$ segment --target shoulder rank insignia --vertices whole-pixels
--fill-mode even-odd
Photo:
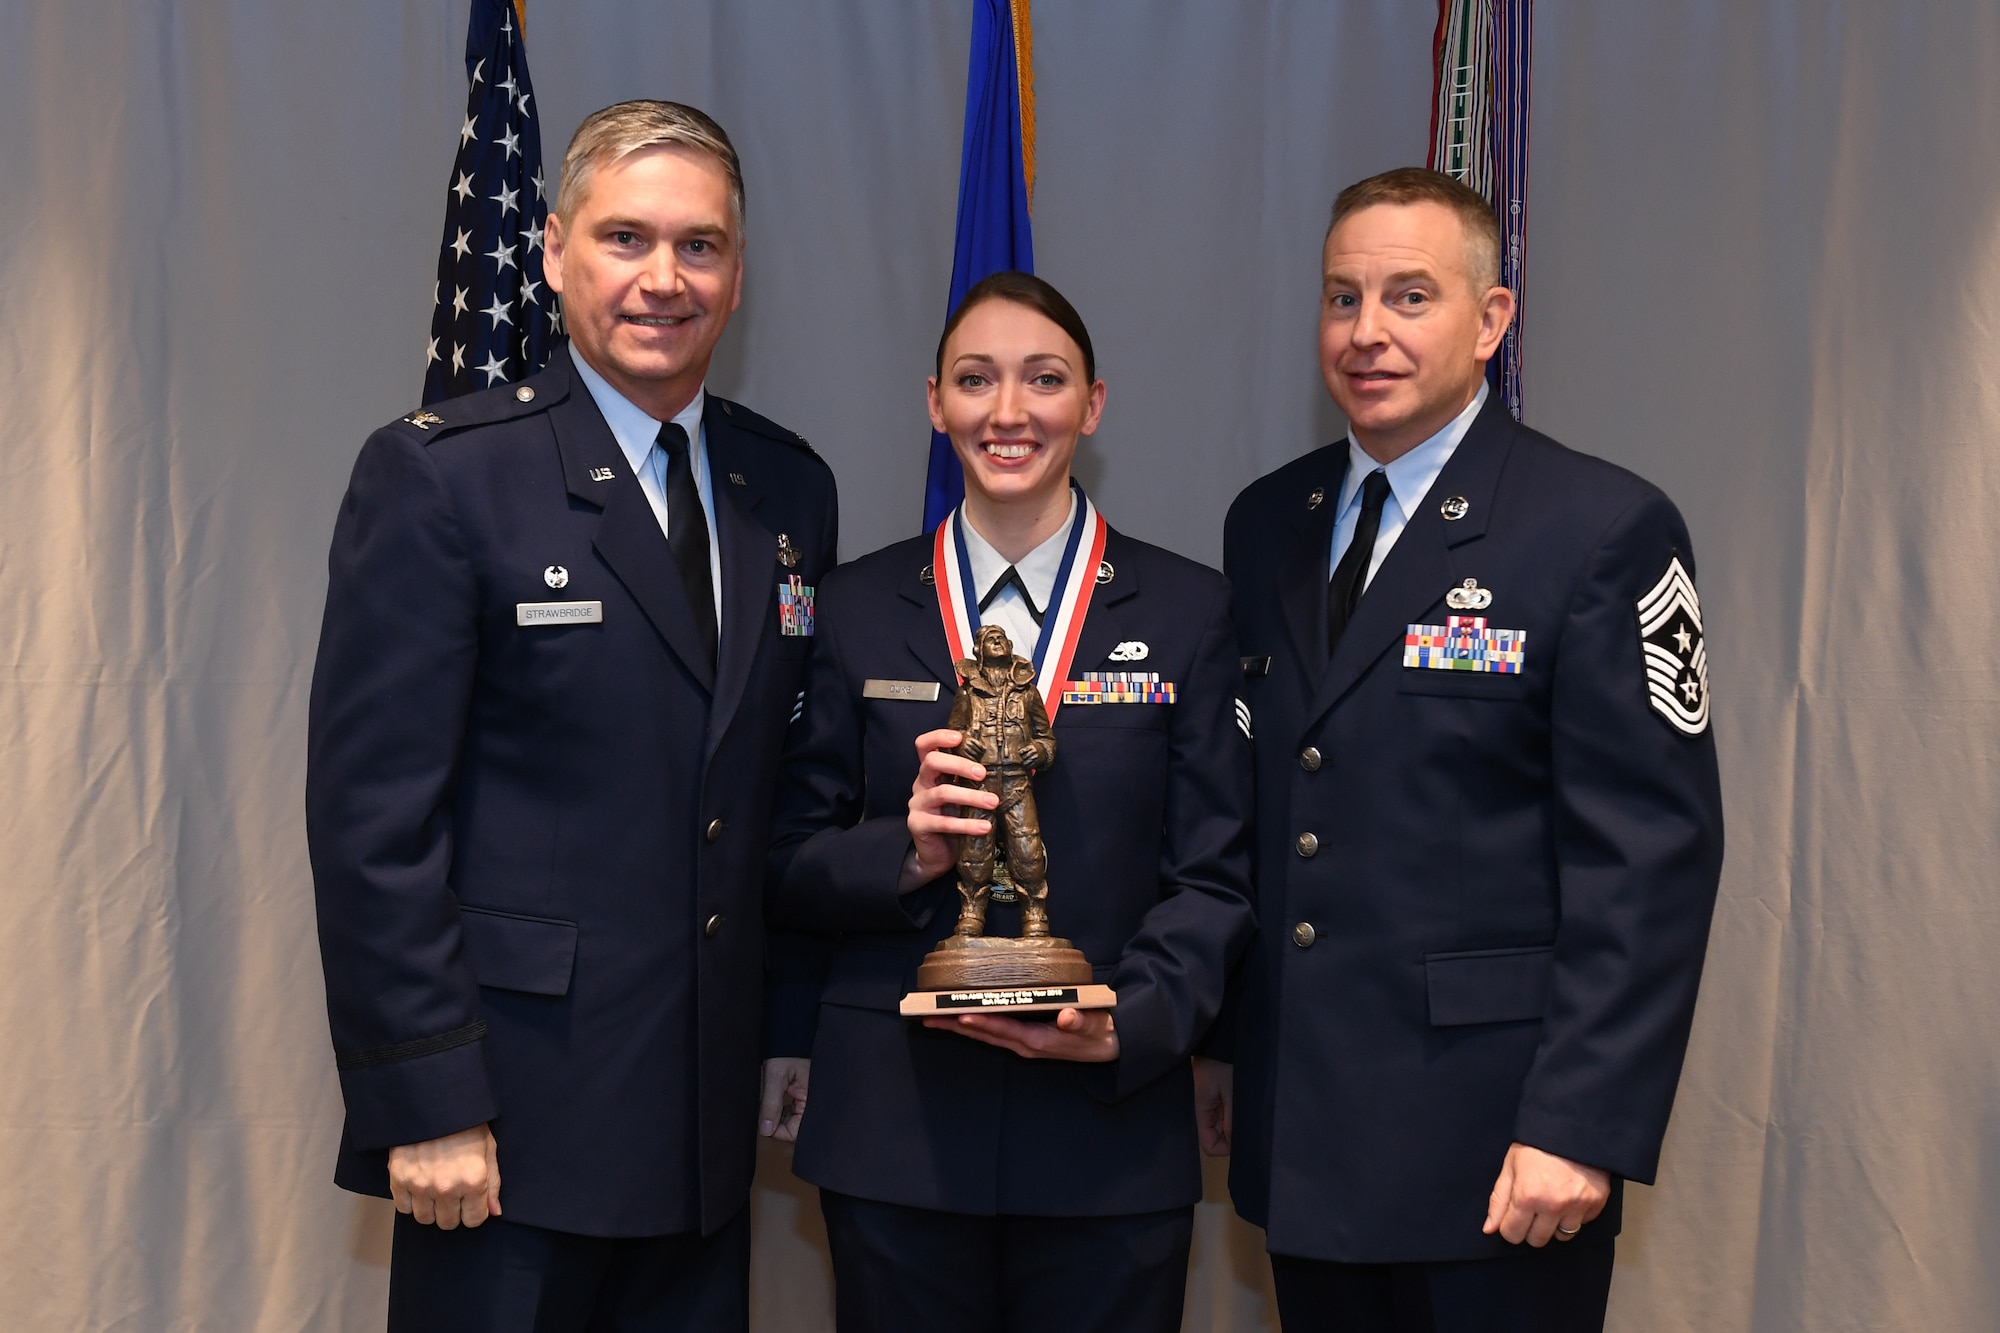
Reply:
[[[414,425],[423,430],[427,430],[436,425],[443,424],[443,418],[427,410],[420,410],[404,418],[405,422]]]
[[[1407,625],[1403,661],[1404,668],[1464,671],[1520,675],[1525,661],[1526,630],[1489,629],[1485,617],[1450,616],[1445,626]]]
[[[1246,701],[1237,696],[1234,700],[1235,719],[1239,729],[1247,740],[1254,740],[1251,711]]]
[[[1652,708],[1677,732],[1690,737],[1702,735],[1709,725],[1709,697],[1707,664],[1697,592],[1681,562],[1675,556],[1656,584],[1636,601],[1647,689]]]

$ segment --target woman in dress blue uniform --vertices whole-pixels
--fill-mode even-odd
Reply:
[[[1178,1329],[1199,1171],[1189,1057],[1221,1005],[1225,975],[1254,930],[1249,891],[1250,742],[1236,702],[1240,670],[1224,580],[1216,572],[1111,530],[1069,475],[1078,439],[1096,429],[1105,398],[1084,324],[1056,289],[1029,274],[1001,273],[974,286],[948,323],[929,390],[930,415],[964,466],[966,499],[935,535],[898,543],[833,571],[817,592],[816,643],[804,708],[790,738],[777,809],[770,884],[773,922],[831,938],[813,1038],[810,1109],[799,1130],[794,1170],[822,1190],[842,1331]],[[973,634],[996,622],[1035,664],[1057,741],[1053,765],[1034,779],[1048,862],[1048,916],[1117,993],[1116,1011],[1063,1009],[1052,1024],[986,1014],[913,1020],[897,1015],[921,960],[958,923],[957,836],[984,832],[998,796],[977,787],[985,770],[948,752],[961,737],[944,729]],[[1019,935],[1021,907],[994,901],[986,933]]]

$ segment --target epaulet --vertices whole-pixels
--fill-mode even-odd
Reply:
[[[433,439],[462,429],[495,423],[531,414],[546,408],[553,399],[546,389],[539,389],[534,382],[517,384],[502,384],[431,404],[399,418],[392,426],[411,428],[411,433],[425,439]]]
[[[776,423],[739,403],[716,396],[714,402],[732,424],[777,442],[801,449],[817,459],[817,453],[803,436]]]

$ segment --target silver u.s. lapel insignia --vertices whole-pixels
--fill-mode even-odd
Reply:
[[[788,534],[781,532],[778,536],[777,558],[780,564],[788,568],[794,567],[799,563],[800,557],[799,549],[793,544]]]
[[[591,480],[595,482],[607,482],[613,480],[616,474],[610,467],[595,467],[590,469],[589,475]]]
[[[1446,605],[1453,610],[1484,610],[1491,606],[1493,598],[1491,591],[1479,586],[1475,578],[1467,578],[1461,586],[1450,589],[1445,596]]]
[[[1307,506],[1309,510],[1316,509],[1323,503],[1325,496],[1325,491],[1323,487],[1315,487],[1310,493],[1307,499]]]

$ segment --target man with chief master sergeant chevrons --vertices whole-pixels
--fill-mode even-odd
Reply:
[[[1596,1330],[1602,1328],[1624,1179],[1652,1181],[1691,1022],[1722,855],[1721,809],[1692,551],[1681,515],[1655,486],[1514,423],[1484,377],[1512,315],[1514,296],[1498,282],[1498,225],[1479,195],[1439,173],[1402,168],[1342,191],[1324,244],[1320,333],[1322,373],[1351,433],[1252,484],[1230,510],[1224,548],[1256,737],[1260,942],[1246,966],[1234,1064],[1197,1068],[1205,1148],[1233,1152],[1231,1185],[1238,1210],[1265,1229],[1286,1331]]]

